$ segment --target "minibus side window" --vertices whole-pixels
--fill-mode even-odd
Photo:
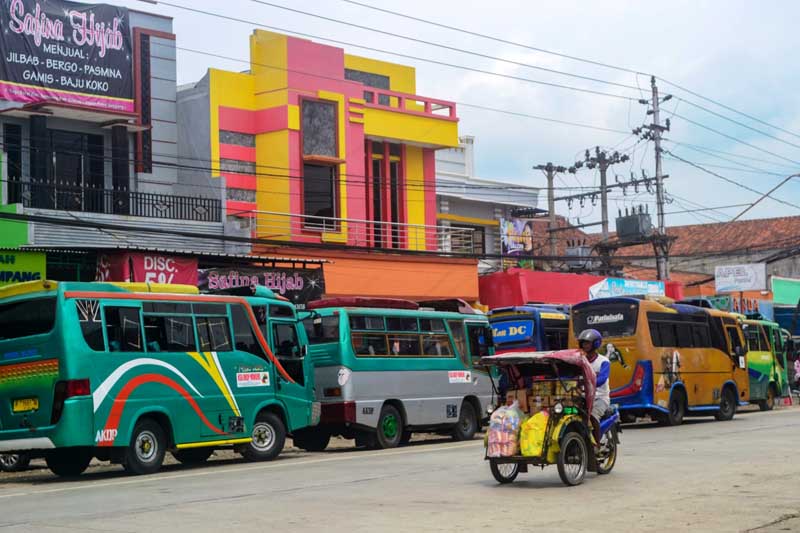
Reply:
[[[455,320],[449,320],[448,323],[456,348],[464,366],[468,368],[470,366],[470,362],[465,331],[463,322]]]
[[[138,307],[104,307],[104,314],[106,326],[106,330],[110,352],[140,352],[144,349],[141,329],[140,310]]]
[[[196,321],[201,351],[231,351],[232,347],[228,317],[197,317]]]
[[[234,340],[236,349],[247,352],[266,360],[266,355],[260,344],[259,344],[253,331],[249,317],[241,305],[233,305],[231,309],[233,320]]]
[[[95,351],[105,351],[105,343],[103,334],[102,319],[99,311],[100,307],[99,300],[91,299],[75,300],[80,326],[84,339],[89,347]]]

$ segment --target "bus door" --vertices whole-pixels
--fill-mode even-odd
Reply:
[[[493,339],[491,326],[485,323],[469,322],[465,322],[468,343],[467,352],[469,355],[472,368],[483,372],[487,372],[486,368],[477,364],[481,357],[488,356],[493,354]]]
[[[725,329],[730,345],[730,350],[729,355],[731,359],[732,375],[739,391],[740,397],[739,399],[748,397],[749,393],[749,377],[747,367],[747,359],[746,355],[747,351],[740,328],[735,325],[726,324]]]
[[[784,345],[783,338],[780,328],[773,325],[765,326],[772,347],[772,351],[776,364],[775,370],[777,383],[779,388],[780,395],[784,396],[788,394],[788,372],[787,374],[788,363],[786,357],[786,350]]]
[[[295,419],[289,426],[296,427],[303,427],[309,424],[302,418],[311,413],[313,381],[307,349],[300,332],[301,324],[285,306],[253,306],[262,332],[272,351],[291,380],[287,379],[275,367],[273,373],[275,380],[276,392],[285,404],[289,412],[288,416]]]

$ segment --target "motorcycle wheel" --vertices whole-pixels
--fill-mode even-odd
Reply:
[[[506,463],[498,464],[495,460],[490,460],[490,469],[493,476],[498,483],[503,484],[511,483],[515,480],[519,473],[519,465],[516,463]]]
[[[584,480],[588,464],[588,458],[587,443],[583,436],[575,432],[571,432],[566,434],[561,443],[557,463],[559,475],[564,484],[570,486],[575,486],[581,484]]]
[[[617,459],[617,446],[616,429],[613,429],[606,434],[605,441],[601,441],[601,451],[605,452],[605,454],[602,458],[598,456],[597,461],[597,474],[604,475],[610,473],[614,467]]]

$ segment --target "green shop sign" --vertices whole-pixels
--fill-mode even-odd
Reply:
[[[46,257],[45,253],[39,252],[18,252],[0,251],[0,287],[14,283],[40,280],[44,279],[46,274]]]

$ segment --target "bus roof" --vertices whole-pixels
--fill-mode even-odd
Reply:
[[[495,317],[513,316],[512,313],[538,313],[541,318],[550,319],[567,320],[570,316],[554,306],[550,307],[542,305],[523,305],[521,306],[516,306],[497,308],[490,311],[488,316],[491,318]]]
[[[35,293],[56,291],[58,287],[58,283],[53,281],[45,280],[38,280],[13,284],[0,288],[0,299],[10,298]]]
[[[416,310],[420,307],[418,303],[408,300],[389,298],[349,297],[338,297],[312,301],[307,304],[306,309],[311,310],[327,308],[368,308],[395,309]]]
[[[423,308],[417,309],[404,309],[390,308],[368,307],[325,307],[316,309],[307,309],[299,311],[307,318],[314,315],[323,316],[330,316],[344,313],[347,315],[359,314],[368,315],[380,315],[402,317],[421,317],[440,318],[446,320],[454,319],[465,320],[478,320],[488,322],[486,315],[482,314],[470,314],[442,311],[437,311]]]

